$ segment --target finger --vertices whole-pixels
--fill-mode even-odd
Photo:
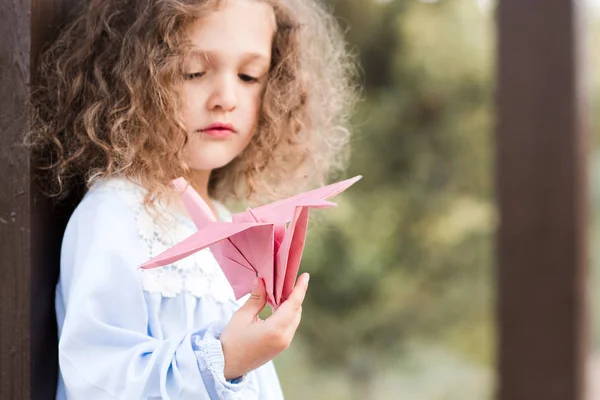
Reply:
[[[295,315],[292,320],[288,328],[287,327],[286,335],[289,339],[290,341],[292,340],[299,325],[301,321],[302,313],[302,306]]]
[[[289,302],[296,306],[300,306],[304,300],[305,296],[307,290],[310,277],[308,273],[303,273],[298,279],[295,286],[290,295],[282,304],[288,303]]]
[[[266,305],[267,299],[265,286],[264,282],[260,277],[256,277],[254,282],[254,286],[251,295],[244,305],[237,311],[247,315],[252,319],[256,318]]]
[[[298,282],[287,300],[284,301],[273,315],[267,320],[271,324],[276,325],[276,329],[286,329],[292,322],[299,309],[301,308],[307,289],[309,279],[309,275],[305,273],[299,277]]]

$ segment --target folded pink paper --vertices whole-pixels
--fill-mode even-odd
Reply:
[[[232,215],[232,222],[218,222],[207,204],[182,177],[172,182],[182,193],[183,202],[198,230],[188,238],[143,264],[141,268],[147,269],[169,265],[207,247],[211,250],[231,285],[237,300],[252,291],[254,278],[258,276],[264,280],[267,294],[267,302],[275,309],[288,298],[295,284],[305,243],[310,208],[327,208],[337,205],[326,200],[346,190],[362,177],[356,177],[255,208],[248,208],[245,212]]]

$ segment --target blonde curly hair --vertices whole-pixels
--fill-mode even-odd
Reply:
[[[38,169],[51,175],[44,177],[47,194],[60,197],[69,193],[75,181],[83,180],[88,187],[97,179],[121,176],[135,179],[148,189],[148,202],[168,193],[170,180],[179,176],[190,177],[190,171],[183,159],[183,149],[188,139],[180,111],[180,89],[183,78],[183,63],[191,47],[185,35],[186,29],[202,14],[222,6],[223,0],[90,0],[85,8],[65,29],[43,55],[36,84],[32,93],[32,125],[27,141],[32,148]],[[345,165],[349,135],[348,118],[355,100],[355,66],[335,18],[316,0],[256,0],[269,3],[274,9],[277,25],[273,43],[271,66],[263,97],[257,132],[244,152],[229,164],[211,174],[208,193],[216,199],[223,201],[233,198],[259,202],[279,198],[309,187],[324,184],[332,171],[340,171]]]

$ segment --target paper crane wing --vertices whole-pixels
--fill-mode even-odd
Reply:
[[[220,241],[238,233],[259,225],[255,223],[238,224],[230,223],[223,223],[215,222],[208,225],[202,229],[196,232],[181,242],[143,264],[140,268],[149,269],[167,265],[178,261],[196,252],[212,245]]]
[[[303,206],[314,208],[323,208],[335,206],[335,204],[326,200],[342,192],[363,177],[357,175],[356,177],[300,194],[252,209],[252,213],[260,222],[285,223],[291,221],[294,216],[296,207]],[[243,215],[245,212],[238,216],[234,216],[234,222],[247,220]]]

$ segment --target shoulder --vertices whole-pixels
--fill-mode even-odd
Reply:
[[[143,193],[141,188],[136,188],[133,183],[129,183],[121,179],[114,178],[110,180],[95,183],[86,193],[71,215],[67,229],[77,223],[82,222],[93,225],[101,224],[111,220],[120,220],[124,222],[128,221],[133,215],[133,211],[137,203],[141,203],[140,196],[143,200]]]
[[[143,205],[144,200],[147,190],[138,184],[126,178],[111,178],[96,182],[92,185],[82,200],[78,207],[83,209],[92,208],[102,208],[103,205],[109,205],[112,207],[132,209]]]
[[[74,211],[70,218],[63,236],[63,249],[72,252],[76,249],[86,251],[101,248],[107,251],[111,250],[118,251],[135,248],[134,242],[138,235],[136,210],[143,205],[144,190],[133,183],[117,178],[95,183],[87,192]]]
[[[134,187],[134,183],[127,183],[121,180],[113,179],[109,180],[96,183],[89,189],[75,209],[68,222],[63,238],[68,241],[71,237],[75,239],[83,235],[87,237],[105,237],[108,232],[115,230],[122,234],[126,232],[132,232],[136,221],[135,210],[139,204],[143,204],[143,191],[139,188]]]
[[[158,201],[152,207],[144,203],[147,191],[144,187],[126,178],[112,178],[96,182],[88,191],[75,210],[69,221],[65,237],[69,236],[70,231],[79,231],[87,236],[91,235],[104,242],[113,240],[110,238],[127,236],[129,240],[140,241],[151,247],[157,242],[163,242],[172,240],[173,233],[185,228],[179,218],[163,204]]]
[[[81,282],[93,285],[93,281],[104,282],[112,276],[124,276],[128,273],[132,273],[148,258],[139,242],[135,208],[139,198],[143,199],[143,192],[128,184],[119,183],[116,187],[113,180],[96,184],[86,193],[70,218],[62,239],[61,254],[60,283],[64,293],[70,293],[73,282]]]

